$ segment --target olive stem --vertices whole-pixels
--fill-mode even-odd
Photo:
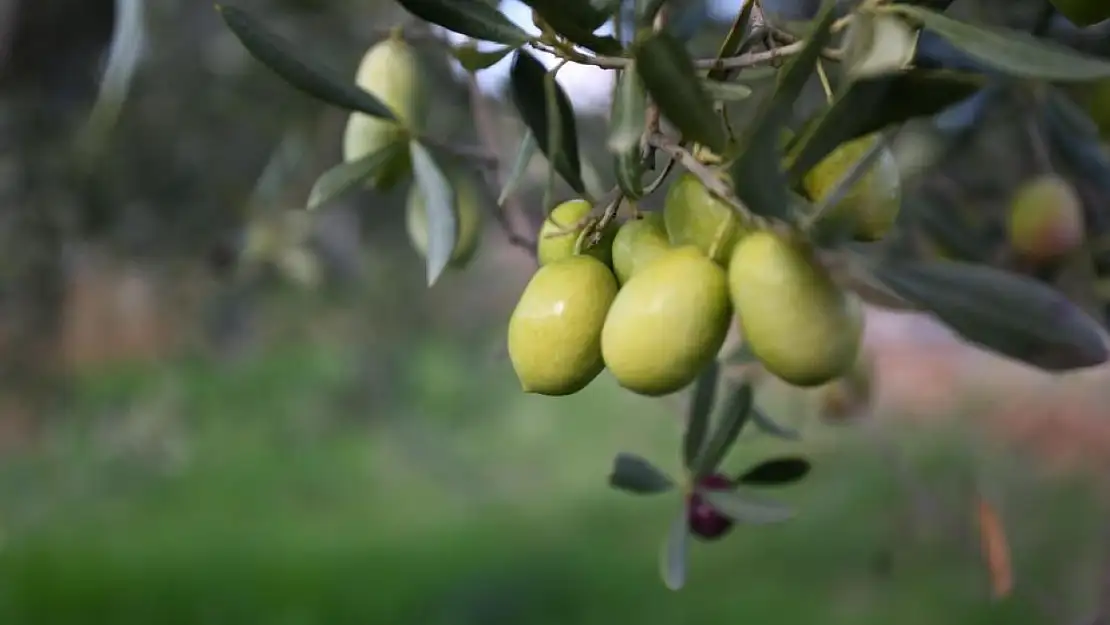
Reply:
[[[806,40],[799,40],[792,43],[766,51],[748,52],[732,57],[721,59],[711,58],[694,60],[695,68],[700,70],[729,69],[741,69],[769,63],[800,53],[806,45]],[[540,43],[531,43],[534,48],[560,57],[565,61],[607,69],[624,69],[632,63],[631,58],[588,54],[574,49],[557,47]],[[826,49],[822,51],[822,56],[830,60],[838,60],[843,56],[840,50]]]

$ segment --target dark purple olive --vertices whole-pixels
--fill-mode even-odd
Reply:
[[[693,535],[703,540],[708,541],[716,540],[724,536],[733,527],[733,521],[720,513],[701,497],[696,491],[687,497],[687,510],[688,526]],[[702,478],[697,485],[709,489],[726,489],[731,488],[732,484],[729,478],[720,474],[714,474]]]

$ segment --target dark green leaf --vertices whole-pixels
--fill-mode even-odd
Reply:
[[[701,84],[691,59],[681,42],[666,32],[659,32],[651,35],[637,44],[634,50],[636,68],[647,90],[663,115],[682,131],[685,138],[695,141],[720,154],[724,151],[728,140],[724,126],[714,109],[712,100]]]
[[[656,494],[668,491],[674,487],[674,483],[664,472],[642,457],[626,453],[621,453],[616,456],[609,479],[609,484],[614,488],[635,494]]]
[[[888,9],[911,17],[974,59],[1013,77],[1054,81],[1088,81],[1110,78],[1110,61],[1084,54],[1060,44],[1035,37],[1022,31],[966,23],[922,7],[896,5]]]
[[[794,515],[793,510],[787,506],[778,502],[756,499],[738,492],[729,490],[704,490],[700,493],[712,507],[722,514],[739,523],[757,525],[780,523],[791,519]]]
[[[910,66],[915,58],[918,29],[897,14],[859,12],[854,15],[848,28],[842,65],[846,77],[850,80],[880,76],[902,71]]]
[[[798,431],[780,424],[771,418],[761,409],[757,406],[753,406],[751,418],[754,425],[762,432],[774,437],[786,440],[800,440],[801,436]]]
[[[553,92],[547,85],[547,71],[535,57],[523,50],[517,50],[511,72],[511,89],[513,101],[525,124],[531,131],[540,149],[551,162],[555,169],[577,193],[585,193],[585,186],[582,179],[574,111],[568,98],[555,81]],[[549,126],[554,120],[562,131],[555,137],[548,137]],[[549,107],[547,93],[554,94],[554,106]],[[549,113],[554,113],[554,119],[549,119]]]
[[[410,145],[415,181],[423,198],[427,213],[428,241],[426,256],[428,286],[434,285],[447,266],[452,256],[457,238],[458,222],[455,206],[455,195],[451,183],[444,175],[427,149],[417,141],[411,141]]]
[[[1048,371],[1066,371],[1101,365],[1110,357],[1098,323],[1059,292],[1035,280],[982,265],[955,262],[939,261],[930,263],[886,262],[871,267],[875,277],[894,293],[930,312],[967,340],[995,352]]]
[[[516,190],[527,171],[528,166],[538,147],[535,137],[530,130],[526,130],[512,167],[497,201],[499,206],[503,205],[508,197]]]
[[[694,469],[697,461],[704,446],[706,436],[716,397],[716,393],[719,377],[719,364],[715,359],[699,376],[696,380],[687,413],[687,420],[683,443],[683,456],[684,466],[688,469]]]
[[[472,42],[451,48],[452,53],[464,69],[470,72],[475,72],[486,69],[500,61],[512,51],[514,47],[505,47],[490,51],[480,51]]]
[[[970,96],[983,86],[983,77],[958,72],[927,70],[913,70],[903,73],[856,81],[823,113],[807,122],[805,129],[793,142],[789,156],[791,182],[797,182],[811,169],[842,143],[917,117],[930,116]]]
[[[390,109],[370,93],[354,84],[353,80],[346,80],[331,70],[309,59],[304,52],[304,47],[293,43],[269,31],[260,23],[243,11],[234,7],[217,5],[217,9],[228,26],[244,46],[254,57],[280,76],[291,85],[324,102],[346,110],[357,111],[373,116],[390,120],[396,119]]]
[[[744,365],[757,363],[758,359],[746,341],[744,341],[725,357],[725,362],[731,365]]]
[[[683,505],[677,516],[673,520],[665,538],[660,555],[660,573],[665,586],[672,591],[680,590],[685,584],[686,578],[686,561],[688,549],[689,537],[687,514],[685,505]]]
[[[647,96],[642,82],[636,72],[634,66],[620,72],[611,107],[610,128],[607,145],[608,149],[615,154],[630,152],[640,154],[643,136],[646,126]]]
[[[793,483],[802,479],[809,473],[811,466],[809,462],[803,458],[797,457],[785,457],[766,461],[753,467],[736,479],[737,484],[752,486],[778,486]]]
[[[642,27],[650,27],[659,11],[660,11],[667,0],[636,0],[636,20],[638,25]]]
[[[642,153],[626,152],[614,156],[614,174],[619,188],[626,198],[630,200],[639,200],[645,195],[645,188],[642,179],[646,169]]]
[[[397,0],[400,5],[411,14],[424,20],[460,34],[478,39],[515,46],[523,45],[531,40],[530,36],[489,3],[479,0]]]
[[[532,8],[551,28],[571,41],[600,54],[613,56],[620,55],[623,49],[619,41],[610,36],[600,36],[593,33],[612,16],[604,5],[595,5],[588,0],[525,0],[525,4]]]
[[[720,410],[721,415],[714,431],[695,464],[697,468],[695,472],[696,476],[703,477],[712,474],[728,454],[750,416],[754,397],[752,384],[745,382],[731,392]]]
[[[730,30],[718,51],[717,59],[730,58],[740,53],[748,34],[752,11],[756,3],[752,1],[746,1],[734,19]],[[712,81],[725,81],[740,71],[719,66],[710,69],[706,77]]]
[[[806,83],[814,71],[821,52],[831,39],[831,27],[835,19],[835,0],[826,0],[816,20],[816,24],[804,49],[792,59],[783,70],[773,96],[767,100],[756,116],[742,145],[746,147],[730,168],[735,193],[752,213],[771,218],[792,219],[787,181],[782,165],[781,137],[794,105]]]
[[[342,163],[331,168],[319,177],[310,191],[307,208],[313,210],[352,190],[373,176],[383,167],[393,162],[402,150],[407,149],[407,144],[391,143],[379,150],[354,161]]]
[[[962,217],[960,207],[933,201],[919,193],[905,199],[903,209],[911,217],[924,233],[948,255],[957,260],[976,262],[987,262],[992,253],[993,246]]]

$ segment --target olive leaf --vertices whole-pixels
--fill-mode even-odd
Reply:
[[[689,469],[694,468],[705,443],[705,439],[716,398],[716,394],[719,378],[720,367],[718,362],[714,359],[696,379],[687,413],[687,418],[683,441],[683,458],[684,466]]]
[[[552,86],[548,86],[547,70],[534,56],[523,50],[517,50],[511,70],[510,83],[513,102],[540,149],[547,157],[556,171],[577,193],[586,193],[582,176],[574,111],[568,98],[556,81],[550,80]],[[560,130],[557,136],[549,136],[549,128],[555,124]]]
[[[728,102],[740,101],[749,98],[753,93],[752,88],[747,85],[731,82],[724,82],[713,80],[701,80],[702,86],[711,99],[715,101]]]
[[[735,480],[737,484],[752,486],[777,486],[794,483],[804,478],[810,472],[811,466],[809,462],[803,458],[797,457],[784,457],[765,461],[751,468]]]
[[[672,521],[664,541],[660,555],[660,573],[665,586],[672,591],[680,590],[686,583],[686,563],[689,541],[689,536],[687,512],[684,504],[678,513]]]
[[[408,149],[408,144],[400,142],[394,142],[386,145],[380,149],[356,160],[339,164],[324,172],[315,182],[309,194],[307,209],[313,210],[332,201],[357,187],[373,176],[383,167],[395,161],[403,150]]]
[[[836,16],[836,1],[826,0],[823,4],[806,45],[782,70],[776,89],[756,115],[742,144],[746,146],[730,168],[735,194],[751,212],[765,217],[791,219],[790,201],[786,176],[782,164],[781,136],[796,100],[813,72],[822,49],[832,39],[831,28]]]
[[[674,488],[674,483],[664,472],[642,457],[633,454],[621,452],[616,456],[609,478],[609,484],[614,488],[635,494],[656,494],[668,491]]]
[[[723,152],[727,144],[727,135],[723,124],[714,109],[712,100],[698,78],[693,62],[682,43],[666,32],[657,32],[640,41],[634,48],[635,67],[652,99],[663,115],[681,131],[685,138],[695,141],[718,153]]]
[[[720,409],[721,416],[717,421],[716,428],[694,464],[696,476],[703,477],[713,473],[728,454],[750,416],[754,398],[754,391],[750,382],[744,382],[731,392]]]
[[[642,81],[636,71],[634,62],[631,67],[622,70],[618,78],[611,107],[610,128],[607,144],[608,149],[615,154],[631,151],[640,152],[643,135],[646,127],[647,95]]]
[[[793,510],[784,504],[777,502],[753,498],[733,490],[706,490],[698,491],[709,505],[725,516],[738,523],[761,525],[779,523],[791,519],[794,515]]]
[[[746,41],[751,23],[751,16],[756,2],[748,0],[742,3],[742,8],[735,18],[732,26],[718,50],[717,59],[722,59],[735,56],[741,52]],[[716,82],[723,82],[740,72],[736,69],[731,69],[715,65],[707,74],[707,79]]]
[[[488,51],[482,51],[471,41],[451,48],[451,52],[455,58],[466,71],[473,73],[490,67],[500,61],[516,48],[508,46]]]
[[[943,249],[946,254],[957,260],[976,262],[986,262],[990,255],[992,247],[976,229],[971,227],[961,215],[961,211],[952,205],[933,201],[919,193],[904,199],[903,209],[915,222],[922,232]]]
[[[946,108],[971,96],[984,85],[985,77],[965,73],[939,70],[912,70],[906,72],[855,81],[827,110],[810,120],[791,145],[787,159],[791,182],[796,183],[810,170],[832,152],[840,144],[914,118],[933,115]]]
[[[426,21],[462,35],[478,39],[515,46],[520,46],[530,41],[532,37],[489,3],[479,0],[396,0],[409,13]]]
[[[450,182],[442,172],[429,151],[420,142],[413,140],[410,144],[415,181],[423,198],[427,213],[428,239],[426,257],[428,286],[433,286],[448,265],[454,251],[458,229],[458,220],[455,208],[455,194]]]
[[[497,200],[499,206],[503,205],[509,196],[511,196],[522,181],[529,165],[538,148],[538,145],[531,130],[526,130],[519,147],[512,167]]]
[[[602,55],[619,55],[624,47],[614,37],[597,35],[593,33],[610,18],[615,8],[602,5],[595,5],[588,0],[524,0],[525,4],[548,25],[558,33],[573,42]]]
[[[889,12],[902,14],[922,23],[924,27],[944,38],[971,57],[1012,77],[1046,80],[1055,82],[1096,80],[1110,77],[1110,61],[1081,53],[1060,44],[1035,37],[1023,31],[972,24],[954,19],[923,7],[900,5],[894,5],[887,8]]]
[[[800,433],[796,430],[780,424],[771,418],[767,413],[757,406],[752,406],[751,422],[762,432],[774,437],[786,440],[799,440],[801,437]]]
[[[853,80],[884,75],[907,69],[914,60],[919,30],[911,25],[899,15],[883,13],[859,12],[854,15],[846,34],[845,50],[842,64],[846,78]]]
[[[235,7],[216,5],[218,11],[229,28],[252,55],[294,87],[321,101],[346,110],[357,111],[387,120],[397,120],[390,109],[377,98],[351,81],[340,77],[336,72],[312,60],[304,54],[302,47],[270,31],[247,13]]]
[[[1033,279],[981,265],[947,261],[925,263],[905,261],[889,262],[875,264],[871,269],[875,277],[895,294],[929,311],[962,337],[989,350],[1048,371],[1067,371],[1104,364],[1110,356],[1098,323],[1055,289]]]

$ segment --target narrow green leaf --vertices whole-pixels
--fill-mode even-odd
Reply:
[[[546,86],[547,71],[537,59],[524,50],[517,50],[510,74],[512,99],[525,124],[529,128],[539,147],[563,179],[578,193],[585,193],[585,186],[582,179],[574,111],[568,98],[555,81],[553,90]],[[557,122],[561,131],[557,137],[548,137],[548,129],[552,121]],[[554,107],[548,107],[548,92],[553,93]],[[549,109],[556,114],[556,120],[549,119]]]
[[[934,201],[919,193],[904,199],[903,210],[912,218],[923,233],[953,259],[980,263],[987,262],[995,247],[962,217],[960,207]]]
[[[735,491],[721,490],[704,490],[701,494],[714,509],[738,523],[760,525],[780,523],[791,519],[794,515],[793,509],[781,503],[751,498]]]
[[[921,263],[904,261],[875,264],[871,269],[875,277],[894,293],[930,312],[967,340],[989,350],[1048,371],[1067,371],[1101,365],[1110,357],[1098,322],[1056,290],[1036,280],[982,265],[944,261]]]
[[[614,175],[619,188],[626,198],[633,201],[641,199],[645,194],[645,188],[643,182],[643,174],[647,171],[642,154],[634,152],[625,152],[614,156]]]
[[[696,476],[703,477],[714,472],[728,454],[750,416],[754,397],[753,386],[746,381],[730,393],[720,411],[721,415],[712,436],[705,446],[696,463]]]
[[[529,34],[515,24],[492,5],[481,0],[396,0],[404,9],[415,16],[459,34],[478,39],[515,46],[523,45],[532,39]]]
[[[912,70],[907,72],[856,81],[838,98],[831,107],[806,123],[805,128],[792,144],[788,158],[791,183],[796,183],[811,169],[842,143],[918,117],[932,116],[948,107],[969,97],[984,85],[983,77],[959,72],[930,70]]]
[[[636,0],[636,20],[638,25],[643,28],[650,27],[659,11],[660,11],[667,0]]]
[[[747,341],[743,341],[723,359],[726,363],[732,365],[739,365],[754,364],[758,362],[758,359],[750,347]]]
[[[228,26],[248,51],[258,60],[280,76],[292,86],[321,101],[346,110],[357,111],[373,116],[390,120],[396,119],[390,109],[373,95],[354,84],[353,80],[346,80],[330,69],[310,59],[304,52],[304,48],[268,30],[250,15],[235,7],[216,5],[217,9]]]
[[[679,591],[686,583],[686,563],[689,540],[689,534],[686,508],[684,504],[672,522],[664,540],[660,556],[660,573],[665,586],[672,591]]]
[[[734,19],[731,27],[720,47],[716,59],[720,59],[732,57],[740,53],[748,34],[753,9],[756,4],[755,0],[742,0],[742,6]],[[725,81],[740,71],[718,66],[710,69],[706,77],[712,81]]]
[[[684,466],[688,469],[694,469],[699,456],[705,444],[705,439],[716,398],[716,394],[719,377],[719,364],[715,359],[699,376],[696,380],[687,413],[687,420],[683,443],[683,458]]]
[[[784,457],[765,461],[753,467],[737,478],[736,483],[749,486],[779,486],[794,483],[804,478],[810,472],[811,466],[809,462],[803,458],[797,457]]]
[[[805,47],[784,68],[773,96],[767,100],[749,127],[749,131],[742,144],[746,147],[730,168],[735,195],[754,213],[768,218],[791,219],[790,201],[786,176],[782,166],[781,137],[794,105],[807,81],[813,73],[822,50],[831,39],[831,27],[835,19],[835,0],[825,0]]]
[[[607,144],[608,149],[615,154],[630,152],[640,153],[642,140],[646,127],[647,95],[642,82],[634,67],[634,62],[632,67],[622,70],[618,78],[611,107],[610,128]]]
[[[463,68],[469,72],[477,72],[490,67],[500,61],[516,48],[510,47],[505,47],[490,51],[480,51],[474,43],[466,43],[451,48],[453,55]]]
[[[620,453],[616,456],[609,478],[609,483],[611,487],[635,494],[659,494],[673,489],[675,484],[664,472],[642,457],[627,453]]]
[[[535,137],[530,130],[526,130],[512,167],[497,201],[499,206],[503,205],[508,197],[513,194],[523,179],[529,165],[538,147]]]
[[[846,77],[850,80],[880,76],[905,70],[911,65],[915,57],[919,30],[898,14],[859,12],[854,15],[847,32],[844,56],[842,63]]]
[[[783,425],[772,419],[767,413],[757,406],[753,406],[751,417],[753,423],[761,432],[781,439],[794,441],[802,439],[800,433],[796,430]]]
[[[684,137],[697,142],[720,154],[725,150],[728,138],[720,118],[714,110],[712,100],[698,78],[693,62],[682,43],[664,30],[651,35],[639,42],[634,49],[635,67],[649,93],[663,115],[682,131]]]
[[[457,238],[458,222],[455,206],[455,195],[451,183],[442,172],[430,153],[423,145],[414,140],[410,143],[415,181],[423,198],[427,213],[428,233],[428,243],[426,257],[428,286],[433,286],[447,267],[453,253]]]
[[[911,17],[974,59],[1013,77],[1061,82],[1068,81],[1089,81],[1110,78],[1110,61],[1087,55],[1057,43],[1035,37],[1026,32],[1010,29],[970,24],[919,6],[893,5],[887,10]]]
[[[745,100],[753,94],[752,88],[744,84],[729,82],[723,82],[711,80],[703,80],[702,85],[706,92],[712,100],[724,102],[733,102]]]
[[[308,210],[314,210],[359,186],[385,166],[393,162],[399,155],[402,150],[407,149],[407,144],[392,143],[355,161],[342,163],[329,169],[318,178],[310,192],[307,204]]]

